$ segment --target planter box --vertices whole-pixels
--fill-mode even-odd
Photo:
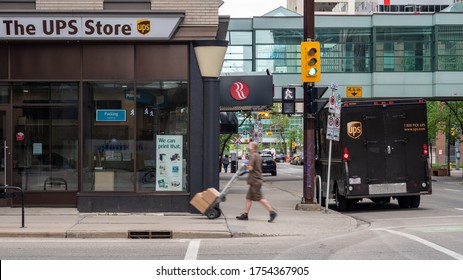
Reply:
[[[432,176],[448,176],[448,169],[446,168],[432,168]]]

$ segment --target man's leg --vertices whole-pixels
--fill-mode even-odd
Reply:
[[[235,217],[239,220],[248,220],[248,214],[250,210],[252,203],[253,202],[249,199],[246,199],[244,212],[239,216]]]
[[[266,199],[261,199],[260,202],[265,208],[269,213],[270,217],[271,218],[267,221],[269,222],[273,222],[277,215],[277,214],[273,209],[270,204]]]

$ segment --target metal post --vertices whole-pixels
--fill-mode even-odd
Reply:
[[[450,155],[451,155],[450,151],[451,147],[450,138],[451,137],[450,132],[450,118],[451,116],[449,114],[448,127],[447,131],[448,129],[447,146],[447,166],[448,172],[447,176],[450,176],[451,172],[450,171]]]
[[[326,189],[327,189],[326,193],[325,204],[325,213],[326,213],[329,207],[328,206],[329,198],[330,184],[331,166],[332,148],[332,140],[329,140],[329,150],[328,163],[327,180],[327,184]]]
[[[303,119],[304,139],[303,143],[304,147],[304,155],[303,191],[303,203],[307,204],[313,202],[314,194],[315,159],[315,133],[316,119],[312,117],[308,118],[306,106],[304,106],[304,117]],[[314,0],[304,0],[304,40],[315,38],[314,17],[314,11],[315,7]],[[308,98],[305,93],[307,92],[310,87],[313,87],[313,83],[304,83],[304,104],[306,104]]]
[[[7,181],[7,148],[8,150],[7,142],[8,141],[4,140],[4,185],[5,187],[8,186]]]

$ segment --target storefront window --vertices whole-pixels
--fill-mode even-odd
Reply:
[[[13,113],[15,141],[14,148],[14,185],[23,187],[23,189],[33,191],[77,191],[78,187],[77,165],[78,145],[78,112],[77,107],[78,83],[13,83],[14,109]]]
[[[84,83],[84,143],[84,191],[123,191],[127,192],[140,191],[185,191],[187,187],[186,179],[187,129],[188,125],[187,98],[187,83],[183,81],[140,83],[135,86],[131,83],[112,83],[90,82]]]
[[[8,84],[4,83],[0,83],[0,104],[4,104],[9,102],[9,88]]]
[[[187,98],[187,83],[180,81],[170,81],[168,82],[159,82],[138,84],[136,88],[137,96],[137,164],[138,186],[140,191],[185,191],[187,188],[186,172],[187,144],[186,140],[188,123]]]
[[[83,171],[84,183],[83,185],[84,191],[133,191],[135,182],[134,173],[134,163],[135,139],[134,135],[135,113],[134,89],[132,83],[119,83],[89,82],[84,84],[84,158]]]

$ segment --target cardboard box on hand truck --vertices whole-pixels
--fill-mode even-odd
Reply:
[[[217,198],[220,194],[215,188],[208,188],[206,191],[200,192],[196,194],[190,202],[199,212],[203,214],[216,202]]]

